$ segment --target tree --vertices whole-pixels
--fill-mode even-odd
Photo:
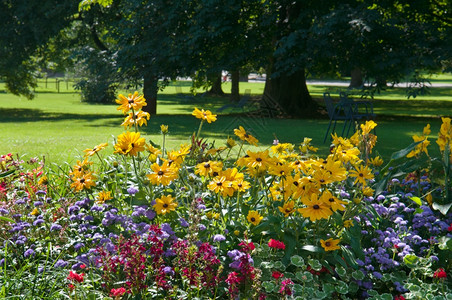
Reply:
[[[34,97],[32,89],[36,86],[37,71],[39,67],[34,56],[40,48],[47,44],[50,38],[55,36],[72,22],[78,10],[78,2],[66,0],[62,1],[56,0],[36,1],[16,0],[12,1],[8,0],[0,0],[0,18],[2,22],[0,33],[0,78],[5,80],[7,90],[14,94],[23,95],[30,99]]]

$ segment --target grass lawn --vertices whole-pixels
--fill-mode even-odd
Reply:
[[[47,160],[58,163],[66,161],[71,164],[81,157],[83,150],[107,141],[111,146],[106,153],[111,152],[115,137],[124,131],[120,124],[123,118],[121,112],[116,110],[117,105],[103,105],[82,103],[78,94],[64,83],[60,83],[60,93],[56,92],[56,83],[49,80],[47,88],[41,81],[35,99],[30,101],[4,92],[4,87],[0,84],[0,154],[12,152],[28,157],[45,155]],[[411,135],[421,134],[424,126],[430,122],[432,129],[432,139],[431,153],[437,153],[437,148],[434,142],[441,122],[439,116],[449,115],[452,110],[452,88],[432,88],[430,95],[407,101],[404,89],[391,89],[377,96],[374,101],[375,111],[378,115],[377,126],[378,141],[376,149],[385,159],[392,153],[412,143]],[[329,120],[325,118],[321,119],[274,119],[250,117],[246,114],[238,114],[241,110],[235,111],[228,110],[223,114],[219,114],[217,122],[203,125],[202,136],[211,141],[216,140],[215,146],[221,146],[226,138],[233,135],[233,129],[241,125],[252,132],[259,140],[262,149],[269,147],[275,138],[282,142],[300,143],[304,137],[313,137],[313,145],[320,148],[319,153],[324,156],[328,151],[328,143],[322,143]],[[167,149],[177,147],[182,143],[189,143],[189,137],[198,129],[199,121],[190,115],[194,107],[208,109],[215,112],[228,101],[227,97],[214,97],[198,95],[192,100],[180,99],[174,85],[170,85],[159,95],[158,114],[150,119],[147,127],[141,129],[147,139],[161,145],[160,124],[169,125],[170,134],[167,138]],[[312,96],[321,102],[323,92],[328,91],[334,96],[344,87],[316,86],[309,86]],[[247,89],[251,89],[251,94],[257,96],[263,93],[264,83],[251,83],[241,83],[240,89],[242,93]],[[178,82],[184,93],[189,93],[190,82]],[[230,82],[223,85],[224,91],[230,91]],[[338,124],[337,129],[340,133],[343,124]]]

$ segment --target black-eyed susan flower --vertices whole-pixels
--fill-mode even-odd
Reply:
[[[135,122],[138,126],[147,125],[147,120],[151,119],[150,118],[150,114],[146,112],[144,112],[140,110],[140,111],[134,113],[130,112],[121,125],[125,127],[125,129],[135,126]]]
[[[95,203],[102,204],[109,200],[113,199],[113,197],[111,195],[111,191],[100,191],[98,195]]]
[[[160,166],[159,164],[155,163],[151,165],[151,170],[152,168],[153,173],[146,175],[150,182],[155,185],[161,185],[165,186],[169,185],[172,181],[176,179],[178,176],[176,169],[174,167],[170,166],[168,162],[166,161]]]
[[[295,205],[294,201],[286,201],[283,205],[282,207],[278,207],[279,211],[284,214],[285,217],[287,217],[295,211],[294,205]]]
[[[220,161],[208,161],[206,162],[200,163],[196,165],[195,170],[195,174],[206,177],[211,176],[215,174],[219,174],[223,167],[223,163]]]
[[[90,172],[86,173],[82,175],[73,177],[73,183],[71,184],[71,188],[78,192],[78,191],[87,190],[96,185],[95,180],[95,176]]]
[[[158,198],[155,200],[157,203],[152,206],[158,215],[170,213],[170,212],[175,210],[178,205],[174,202],[174,198],[170,195],[165,195]]]
[[[248,213],[247,218],[248,222],[256,226],[257,225],[262,221],[263,217],[257,211],[251,210]]]
[[[323,202],[329,206],[333,212],[338,210],[343,211],[345,210],[345,204],[346,206],[347,202],[341,200],[334,196],[330,191],[326,190],[322,193],[322,194],[319,200]]]
[[[306,198],[302,199],[303,204],[307,206],[303,208],[299,208],[297,211],[301,213],[303,217],[308,218],[313,222],[317,220],[329,218],[333,213],[329,206],[319,199],[317,194],[312,194],[310,199]]]
[[[240,138],[240,139],[249,143],[249,144],[257,146],[258,142],[258,141],[255,137],[248,133],[246,131],[242,126],[239,126],[239,129],[234,129],[234,134]]]
[[[144,151],[145,149],[145,139],[140,137],[140,132],[124,132],[118,136],[117,142],[114,146],[115,152],[113,153],[117,153],[125,155],[137,156],[139,152]]]
[[[234,192],[234,189],[231,182],[226,180],[225,176],[220,175],[212,179],[209,183],[207,187],[210,190],[215,192],[216,193],[220,193],[224,196],[222,197],[228,196],[232,196]]]
[[[192,113],[192,115],[199,119],[204,120],[202,121],[207,121],[208,123],[215,122],[217,118],[217,115],[212,114],[211,111],[202,109],[200,110],[197,108],[196,107]]]
[[[148,159],[152,162],[156,162],[158,156],[162,154],[161,150],[151,145],[147,145],[147,149],[146,149],[149,153]]]
[[[86,157],[88,156],[92,156],[99,152],[100,151],[104,149],[108,146],[108,143],[102,143],[98,145],[97,145],[91,149],[86,149],[84,150],[85,154],[84,156]]]
[[[125,95],[120,94],[118,98],[120,98],[115,100],[117,104],[121,104],[120,105],[117,109],[117,110],[121,110],[125,115],[129,110],[134,109],[132,110],[136,111],[140,110],[142,107],[147,105],[145,98],[142,95],[140,96],[137,91],[133,94],[129,94],[128,97],[123,96]]]
[[[353,220],[345,220],[343,223],[343,224],[345,228],[349,228],[353,226],[354,224],[353,225]]]
[[[271,165],[272,161],[269,156],[269,152],[270,151],[267,150],[258,152],[246,151],[248,156],[245,160],[246,164],[247,167],[252,168],[266,169]]]
[[[77,164],[72,168],[72,172],[69,173],[70,176],[80,176],[85,173],[88,172],[89,172],[89,166],[93,164],[93,162],[89,161],[88,160],[87,156],[83,161],[77,161]]]
[[[324,249],[326,251],[332,251],[340,249],[340,248],[338,245],[340,241],[341,240],[337,239],[330,238],[326,240],[321,239],[320,241],[321,245]]]
[[[373,165],[374,167],[378,167],[382,165],[383,163],[383,161],[380,156],[377,156],[374,158],[369,159],[369,163]]]
[[[373,179],[374,177],[373,173],[372,175],[372,170],[366,166],[360,165],[355,170],[351,170],[349,173],[349,176],[352,177],[356,177],[354,184],[358,183],[358,182],[365,186],[367,185],[367,180]]]

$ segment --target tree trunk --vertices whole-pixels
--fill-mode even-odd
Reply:
[[[361,69],[357,68],[354,68],[351,72],[351,80],[349,86],[349,88],[362,88],[364,82],[363,81],[363,75]]]
[[[147,75],[144,77],[143,90],[144,97],[146,100],[147,106],[143,107],[143,111],[147,112],[152,115],[156,115],[157,109],[157,104],[158,82],[158,77],[151,75]]]
[[[231,90],[230,101],[233,102],[237,102],[240,100],[239,87],[239,71],[237,70],[231,72]]]
[[[220,95],[218,96],[224,95],[224,93],[222,89],[222,79],[221,72],[220,72],[217,74],[208,79],[212,81],[212,86],[208,92],[209,94],[216,95]]]
[[[311,117],[317,113],[318,105],[310,96],[306,83],[305,71],[301,70],[289,75],[285,75],[275,78],[271,78],[271,74],[267,74],[265,87],[264,90],[264,97],[266,96],[277,105],[285,113],[290,116],[303,117]]]

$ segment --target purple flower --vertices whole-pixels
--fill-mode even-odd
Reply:
[[[198,227],[200,231],[202,231],[206,230],[206,226],[202,224],[198,224]]]
[[[170,275],[170,276],[174,275],[174,272],[171,267],[167,266],[168,267],[164,267],[163,270],[164,273]]]
[[[69,263],[61,259],[59,259],[54,265],[55,268],[63,268],[67,266],[68,264]]]
[[[42,206],[43,204],[44,203],[40,201],[36,201],[35,203],[34,201],[34,206],[38,207],[36,206]]]
[[[182,227],[188,227],[189,225],[189,224],[185,219],[181,217],[180,219],[180,223]]]
[[[40,225],[44,223],[44,220],[42,219],[36,219],[33,223],[34,226],[36,226]]]
[[[138,193],[139,189],[135,187],[131,186],[133,187],[128,188],[127,191],[129,194],[129,195],[133,195],[137,193]]]
[[[58,224],[54,223],[53,222],[50,228],[50,231],[60,231],[62,228],[62,226]]]
[[[86,246],[85,245],[85,244],[81,242],[78,243],[74,245],[74,249],[77,251]]]
[[[72,215],[73,214],[78,213],[76,212],[80,211],[80,207],[77,205],[72,205],[74,206],[70,206],[68,209],[68,213]]]
[[[37,193],[35,194],[39,195],[41,194],[45,195],[46,193],[47,192],[43,190],[39,190],[35,192]]]
[[[7,209],[1,208],[0,209],[0,214],[5,215],[7,215],[9,213]]]
[[[35,255],[35,251],[33,249],[29,249],[24,252],[24,257],[34,256]]]
[[[213,240],[214,242],[218,242],[225,241],[226,240],[225,236],[221,235],[222,234],[217,234],[213,236]]]

